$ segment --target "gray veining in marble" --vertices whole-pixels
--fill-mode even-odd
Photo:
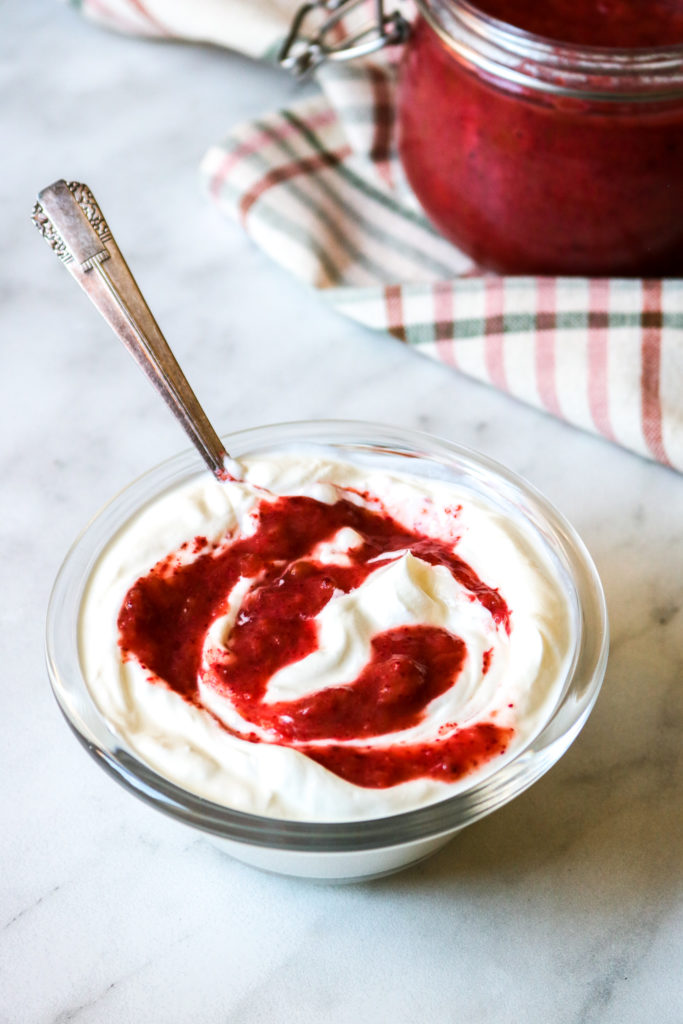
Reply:
[[[356,1024],[365,1021],[530,1022],[534,1024],[679,1024],[683,1020],[681,854],[683,607],[683,478],[552,420],[334,315],[320,299],[268,262],[235,226],[220,219],[198,188],[197,165],[205,149],[238,121],[287,102],[295,90],[287,77],[217,50],[130,40],[100,32],[53,0],[27,0],[0,8],[2,267],[0,278],[2,451],[1,536],[2,596],[0,967],[1,1024],[171,1024],[193,1021]],[[163,328],[220,430],[282,419],[325,416],[368,418],[423,428],[471,444],[527,476],[575,523],[593,554],[606,586],[614,639],[604,691],[582,736],[549,775],[509,806],[472,827],[430,861],[381,882],[331,889],[261,874],[222,857],[204,839],[151,812],[106,778],[75,743],[52,700],[43,663],[43,618],[52,578],[71,539],[97,508],[129,479],[185,444],[176,425],[28,223],[35,192],[60,175],[91,184]]]

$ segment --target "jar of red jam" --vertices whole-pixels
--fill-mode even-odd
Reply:
[[[418,15],[406,39],[399,74],[397,114],[400,156],[409,181],[424,210],[439,230],[483,267],[510,274],[677,275],[683,271],[683,0],[480,0],[476,6],[463,0],[417,0]]]

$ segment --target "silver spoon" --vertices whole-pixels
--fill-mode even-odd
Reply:
[[[40,191],[33,213],[33,220],[43,236],[133,356],[180,423],[214,475],[222,480],[241,476],[239,464],[230,457],[199,403],[147,305],[114,239],[90,189],[81,183],[60,180]]]

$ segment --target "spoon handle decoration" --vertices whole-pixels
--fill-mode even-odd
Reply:
[[[220,480],[231,476],[228,467],[232,461],[198,401],[144,299],[114,239],[90,189],[84,184],[59,180],[40,191],[32,218],[48,243],[129,351],[166,402],[201,454],[209,468]]]

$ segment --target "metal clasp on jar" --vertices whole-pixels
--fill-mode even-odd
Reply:
[[[303,76],[313,71],[326,60],[345,61],[368,55],[386,46],[404,42],[408,36],[410,25],[397,10],[387,15],[384,11],[384,0],[374,0],[374,19],[361,25],[347,38],[341,42],[333,43],[330,37],[334,30],[348,13],[368,0],[311,0],[299,8],[278,56],[281,65],[299,76]],[[305,24],[316,11],[328,15],[312,33],[306,32]]]

